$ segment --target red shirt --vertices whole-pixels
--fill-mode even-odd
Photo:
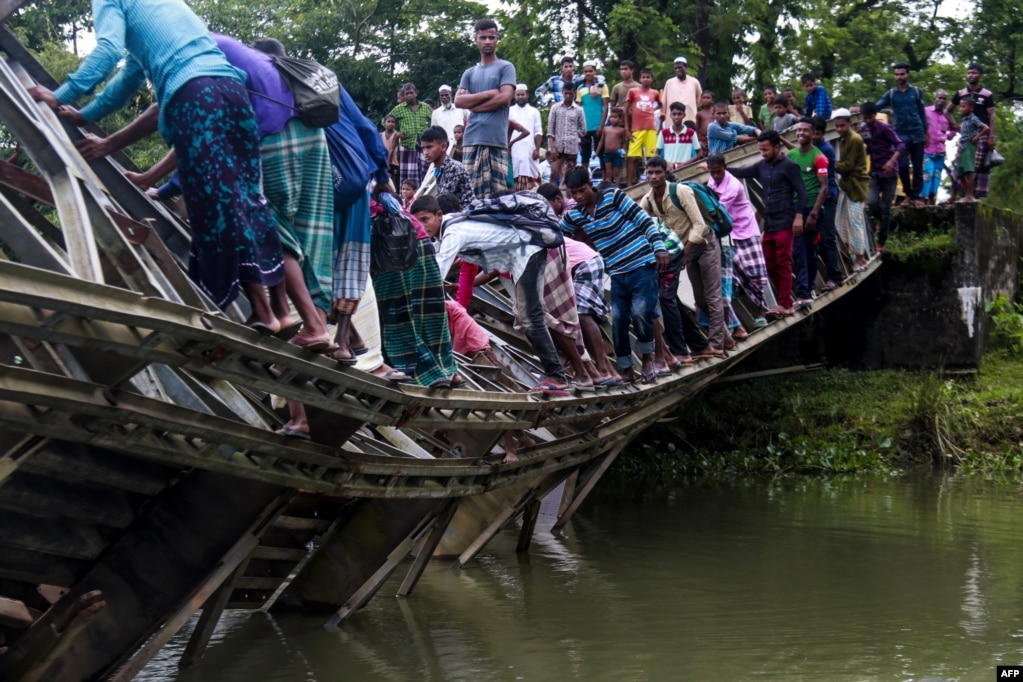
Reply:
[[[651,88],[644,91],[641,87],[629,90],[627,99],[630,106],[631,118],[630,130],[655,130],[654,113],[659,106],[659,92]]]

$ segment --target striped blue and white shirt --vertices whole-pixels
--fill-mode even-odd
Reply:
[[[657,262],[654,254],[667,251],[660,233],[650,216],[623,192],[617,189],[611,188],[598,192],[597,203],[593,217],[584,207],[578,206],[567,213],[560,224],[561,229],[569,235],[580,229],[590,237],[605,262],[606,271],[613,276],[629,272],[639,267]]]

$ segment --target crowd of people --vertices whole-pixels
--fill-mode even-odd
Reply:
[[[125,104],[148,78],[158,102],[126,128],[103,138],[88,134],[77,146],[87,159],[101,158],[157,130],[173,149],[163,161],[131,178],[157,199],[182,195],[192,235],[188,274],[216,306],[227,308],[244,292],[253,329],[390,380],[443,389],[466,385],[455,359],[497,365],[487,334],[470,313],[473,288],[494,279],[507,285],[518,325],[538,357],[543,374],[531,391],[543,398],[655,380],[701,359],[720,358],[749,334],[731,304],[738,288],[751,301],[755,328],[812,306],[820,250],[826,292],[843,283],[841,241],[853,272],[866,266],[873,234],[883,250],[899,178],[909,206],[935,200],[945,162],[945,142],[960,134],[953,175],[965,202],[984,196],[995,135],[994,96],[981,85],[983,69],[971,63],[966,86],[951,97],[940,89],[929,107],[904,63],[894,67],[895,85],[877,101],[834,110],[828,93],[812,74],[803,75],[804,108],[797,108],[795,93],[769,86],[756,116],[739,89],[720,102],[689,73],[685,57],[674,60],[674,76],[655,90],[653,73],[623,59],[620,82],[610,87],[595,62],[585,61],[578,76],[572,57],[532,94],[549,109],[547,127],[511,63],[497,57],[498,25],[484,18],[473,27],[480,62],[465,70],[457,87],[441,84],[436,108],[421,100],[415,84],[405,84],[379,132],[341,87],[339,122],[323,129],[304,124],[272,57],[285,55],[282,43],[265,37],[249,45],[209,31],[182,0],[141,0],[131,5],[95,0],[96,48],[58,90],[32,87],[31,94],[77,125],[98,120]],[[371,272],[371,221],[379,215],[406,215],[415,230],[414,265]],[[728,167],[725,151],[755,140],[762,158],[750,167]],[[303,405],[293,402],[281,435],[308,439],[309,426]],[[684,309],[677,294],[683,269],[691,284],[700,318]],[[708,172],[707,186],[675,181],[674,174],[695,163]],[[86,107],[71,106],[107,77],[123,57],[125,64]],[[757,178],[764,194],[759,218],[742,181]],[[644,170],[648,189],[636,202],[620,187],[637,181]],[[600,331],[610,314],[612,362]],[[829,119],[838,135],[836,149],[824,139]],[[879,109],[891,108],[893,126],[880,120]],[[599,157],[599,173],[588,172],[593,154]],[[779,134],[795,129],[794,144]]]

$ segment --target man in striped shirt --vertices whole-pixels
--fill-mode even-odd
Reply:
[[[604,259],[606,270],[611,279],[612,333],[617,363],[624,380],[635,380],[632,351],[629,335],[630,322],[633,326],[637,341],[635,349],[642,359],[642,379],[644,383],[653,383],[657,378],[653,367],[654,335],[653,315],[658,299],[657,271],[668,267],[670,259],[660,234],[651,218],[623,192],[614,188],[597,190],[593,187],[587,168],[575,167],[567,174],[565,183],[577,205],[562,218],[561,229],[570,235],[581,229],[590,239]]]

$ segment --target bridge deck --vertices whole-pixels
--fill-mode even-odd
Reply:
[[[480,390],[436,390],[394,385],[249,329],[240,310],[218,311],[184,275],[188,228],[128,182],[116,160],[85,163],[71,144],[82,132],[64,126],[51,111],[29,100],[23,88],[45,74],[2,25],[0,46],[10,58],[0,63],[0,118],[36,170],[10,159],[0,165],[0,401],[0,573],[5,599],[24,605],[27,618],[0,621],[6,651],[0,654],[0,679],[126,679],[204,603],[214,625],[220,607],[267,607],[275,601],[328,603],[344,617],[365,602],[419,541],[427,544],[424,561],[452,529],[471,529],[456,550],[466,562],[510,519],[533,508],[538,497],[571,476],[579,482],[564,508],[569,516],[627,441],[769,340],[843,297],[878,268],[878,262],[818,299],[813,309],[751,333],[726,359],[701,362],[655,384],[539,401],[466,366],[463,371]],[[270,395],[300,400],[331,423],[309,443],[278,436]],[[534,367],[524,342],[504,329],[501,355],[510,377],[529,378]],[[538,443],[520,451],[517,462],[501,463],[488,458],[502,432],[526,429]],[[351,550],[370,526],[379,534],[375,546],[354,557]],[[460,459],[449,454],[454,439],[470,448]],[[422,567],[419,561],[402,588],[410,593]],[[324,592],[343,573],[345,588]],[[735,163],[750,158],[748,149],[734,151]]]

